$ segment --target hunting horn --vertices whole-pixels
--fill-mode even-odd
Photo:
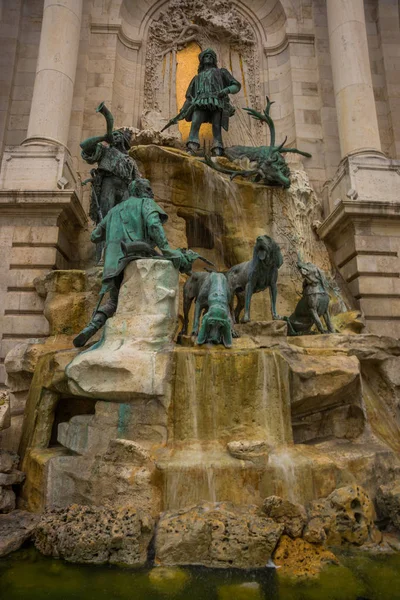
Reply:
[[[104,101],[99,104],[100,105],[96,108],[96,112],[102,113],[105,118],[107,125],[107,136],[111,136],[113,131],[114,119],[111,113],[107,107],[106,106]]]

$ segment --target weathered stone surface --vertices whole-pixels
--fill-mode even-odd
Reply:
[[[39,295],[45,299],[44,314],[50,325],[50,335],[70,335],[78,333],[89,321],[97,300],[101,285],[101,266],[87,271],[73,270],[59,270],[51,271],[42,277],[35,279],[34,284]]]
[[[147,559],[147,549],[153,533],[154,521],[147,515],[132,508],[121,509],[103,508],[72,505],[63,509],[53,509],[43,515],[35,531],[34,539],[36,548],[45,555],[64,559],[70,562],[102,564],[107,563],[134,566],[144,565]]]
[[[326,499],[311,502],[307,511],[310,518],[311,528],[316,529],[316,537],[321,526],[321,522],[326,535],[326,543],[330,545],[353,544],[360,546],[369,541],[377,541],[377,530],[374,524],[375,513],[373,504],[366,492],[359,485],[351,485],[334,490]],[[316,517],[320,521],[313,521]]]
[[[296,414],[324,408],[336,403],[345,396],[358,398],[360,394],[359,373],[359,363],[356,357],[302,355],[290,358],[290,366],[292,370],[292,407]]]
[[[378,513],[381,517],[388,518],[393,525],[400,531],[400,480],[395,481],[381,486],[377,489],[376,502]]]
[[[332,316],[333,325],[336,331],[342,334],[358,334],[362,332],[365,328],[365,320],[362,312],[354,310],[355,311],[349,311]]]
[[[267,516],[275,521],[284,525],[284,534],[288,535],[293,538],[300,537],[307,519],[305,508],[301,505],[276,496],[270,496],[263,501],[263,510]]]
[[[14,452],[0,449],[0,473],[12,473],[13,469],[14,471],[18,465],[19,461],[19,456]]]
[[[11,473],[1,473],[0,471],[0,486],[8,486],[22,483],[25,479],[25,475],[22,471],[15,470]]]
[[[163,565],[182,565],[195,564],[213,567],[229,567],[244,568],[265,566],[276,546],[284,527],[267,518],[260,515],[258,509],[252,506],[237,507],[229,503],[205,503],[198,506],[174,512],[163,513],[157,526],[155,563]]]
[[[233,441],[228,443],[227,446],[228,452],[235,458],[242,460],[248,460],[257,462],[260,460],[266,460],[271,449],[271,445],[264,441],[254,441],[242,440],[240,441]]]
[[[19,549],[23,543],[31,537],[40,518],[39,515],[20,510],[15,510],[7,515],[0,515],[0,557],[8,554]]]
[[[130,263],[125,270],[123,283],[120,289],[117,312],[105,325],[101,342],[89,351],[85,351],[78,355],[66,368],[70,391],[74,394],[110,400],[115,400],[160,396],[166,393],[171,357],[167,352],[160,352],[169,348],[177,328],[178,290],[179,274],[170,261],[142,259]]]
[[[310,543],[321,544],[325,542],[327,537],[324,527],[325,521],[322,517],[314,517],[309,520],[303,531],[303,537],[306,541]]]
[[[4,487],[0,486],[0,513],[8,513],[14,510],[16,505],[16,499],[15,494],[11,487]]]
[[[10,427],[11,423],[10,406],[10,399],[8,391],[0,391],[0,431]]]
[[[301,538],[293,539],[285,535],[281,537],[277,548],[274,553],[273,558],[275,565],[281,568],[280,575],[299,578],[317,576],[323,567],[328,564],[338,564],[338,560],[333,553],[318,545],[312,544]]]

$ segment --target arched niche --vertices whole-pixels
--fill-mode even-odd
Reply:
[[[201,50],[211,46],[217,53],[219,66],[227,67],[242,84],[242,90],[230,98],[238,110],[230,123],[230,130],[224,137],[226,145],[237,144],[261,145],[269,138],[266,126],[249,118],[242,108],[248,105],[261,111],[264,107],[266,94],[274,96],[279,89],[277,70],[269,66],[268,49],[273,48],[274,55],[284,52],[287,33],[287,19],[283,4],[288,4],[287,10],[293,17],[293,4],[298,0],[251,0],[240,1],[217,0],[160,0],[153,2],[139,4],[133,0],[123,0],[120,11],[122,39],[130,39],[132,48],[130,53],[132,72],[127,74],[132,86],[127,95],[123,88],[123,77],[116,77],[117,92],[113,97],[113,107],[123,106],[123,112],[126,116],[124,124],[140,126],[140,117],[144,110],[155,110],[169,118],[178,113],[180,107],[177,101],[177,66],[189,44],[197,44]],[[285,110],[278,109],[279,95],[272,114],[275,120],[277,131],[287,135],[289,140],[294,139],[291,128],[293,113],[293,103],[288,89],[285,89]],[[124,66],[120,72],[124,75],[129,51],[117,46],[117,61]],[[290,75],[290,62],[287,52],[282,69],[287,80]],[[279,123],[282,119],[282,129]]]

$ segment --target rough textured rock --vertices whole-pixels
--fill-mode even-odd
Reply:
[[[16,503],[16,499],[15,494],[11,487],[6,487],[0,486],[0,513],[9,513],[15,509]]]
[[[228,503],[203,503],[202,505],[163,514],[158,524],[156,539],[156,563],[164,565],[184,565],[195,564],[213,567],[229,567],[244,568],[265,566],[273,551],[282,533],[284,526],[260,515],[258,509],[253,506],[238,507]]]
[[[31,537],[40,518],[39,515],[20,510],[16,510],[6,515],[0,515],[0,557],[19,549],[23,543]]]
[[[11,426],[10,403],[10,399],[8,391],[0,391],[0,431],[7,428]]]
[[[265,461],[266,460],[271,449],[271,445],[264,441],[254,441],[243,440],[239,441],[232,441],[227,444],[227,448],[230,455],[241,460],[249,460],[253,462]]]
[[[343,334],[359,334],[364,330],[365,326],[365,320],[362,312],[354,310],[355,311],[349,311],[337,314],[332,317],[332,320],[335,330]]]
[[[135,566],[144,565],[147,559],[147,550],[153,533],[154,521],[148,515],[130,508],[117,510],[110,508],[72,505],[64,509],[53,509],[43,515],[35,531],[34,539],[36,548],[45,555],[62,558],[70,562],[102,564],[106,563]]]
[[[353,544],[360,546],[369,541],[375,542],[380,541],[379,533],[374,524],[375,513],[373,504],[364,490],[359,485],[351,485],[334,490],[326,499],[311,502],[308,508],[308,514],[310,518],[309,525],[306,529],[307,536],[310,542],[314,532],[316,538],[323,535],[321,531],[321,525],[326,535],[326,543],[330,545]]]
[[[400,479],[393,482],[379,487],[377,492],[376,499],[377,508],[379,516],[389,519],[392,524],[400,531]]]
[[[338,560],[333,553],[318,545],[312,544],[301,538],[292,539],[289,536],[283,535],[273,556],[274,564],[281,568],[280,574],[286,576],[299,578],[306,577],[316,577],[326,564],[338,564]]]
[[[0,449],[0,473],[11,473],[15,470],[18,465],[19,461],[19,456],[14,452]]]
[[[24,481],[25,475],[24,473],[18,470],[15,470],[11,473],[1,473],[0,471],[0,486],[9,486],[22,483]]]
[[[78,333],[89,321],[93,310],[96,304],[101,285],[101,268],[97,267],[88,271],[74,270],[61,270],[51,271],[42,277],[35,279],[34,284],[39,295],[45,298],[44,314],[50,325],[50,335],[70,335]]]
[[[305,527],[303,531],[303,537],[307,542],[312,543],[321,544],[325,542],[327,537],[324,527],[325,522],[323,518],[319,517],[312,517]]]
[[[179,274],[170,261],[143,259],[129,263],[124,272],[124,279],[119,292],[118,307],[114,316],[108,320],[104,328],[101,342],[88,352],[82,352],[66,368],[70,391],[76,395],[115,400],[162,396],[166,393],[171,356],[166,352],[160,352],[169,348],[177,329],[178,293],[178,284]]]
[[[300,537],[307,519],[305,508],[301,504],[294,503],[277,496],[270,496],[264,500],[263,509],[266,515],[275,521],[284,525],[284,534],[288,535],[293,538]]]

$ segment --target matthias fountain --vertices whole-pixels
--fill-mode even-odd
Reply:
[[[91,216],[96,225],[90,238],[98,247],[96,266],[87,271],[54,271],[35,283],[43,297],[52,335],[44,342],[30,342],[14,348],[5,360],[11,386],[23,376],[32,377],[19,453],[26,478],[19,499],[19,508],[43,514],[34,532],[35,543],[42,553],[72,561],[143,565],[150,560],[159,565],[195,565],[248,568],[264,567],[269,561],[286,568],[312,574],[336,558],[328,547],[346,545],[389,549],[390,544],[376,525],[378,507],[380,519],[395,522],[396,479],[399,473],[400,421],[398,417],[400,341],[363,332],[364,322],[316,230],[321,208],[301,163],[309,154],[276,142],[270,98],[263,112],[247,107],[248,113],[271,133],[269,146],[224,146],[222,132],[235,117],[229,96],[238,92],[241,86],[228,70],[218,68],[215,51],[206,48],[199,56],[199,71],[190,84],[183,109],[164,126],[164,130],[184,119],[192,124],[186,150],[155,144],[132,146],[130,129],[113,129],[113,116],[103,102],[97,109],[106,118],[106,134],[82,141],[82,156],[91,166]],[[199,132],[202,123],[211,123],[213,138],[210,149],[200,147]]]

